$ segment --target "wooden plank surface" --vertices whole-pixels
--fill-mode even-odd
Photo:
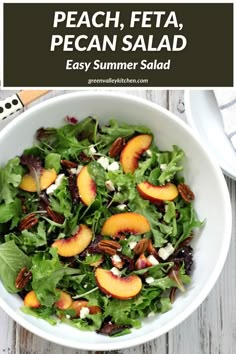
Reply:
[[[236,236],[235,219],[234,221],[232,239],[230,250],[225,266],[221,275],[215,286],[203,304],[185,321],[167,334],[143,345],[109,353],[116,354],[222,354],[234,354],[236,350],[236,303],[235,299],[236,289]],[[0,348],[0,354],[44,354],[48,353],[55,354],[103,354],[100,352],[94,352],[80,351],[53,344],[30,333],[17,324],[0,309],[0,327],[1,331]],[[169,91],[161,90],[145,90],[135,89],[121,91],[144,98],[159,104],[173,112],[185,121],[183,93],[181,90],[173,90]],[[236,183],[228,178],[226,178],[230,192],[234,216],[236,209]],[[31,106],[48,98],[71,92],[71,91],[56,90],[49,93],[30,105]],[[14,93],[13,91],[0,91],[0,100]]]

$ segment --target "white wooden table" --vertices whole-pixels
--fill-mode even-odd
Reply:
[[[227,260],[222,273],[216,284],[210,294],[204,302],[190,317],[177,327],[168,333],[150,342],[143,345],[124,350],[109,352],[115,354],[204,354],[236,354],[236,237],[235,218],[234,221],[232,239],[231,245]],[[51,343],[32,334],[14,322],[4,311],[0,309],[0,354],[44,354],[48,353],[55,354],[101,354],[101,352],[89,352],[76,350],[64,347]],[[167,108],[184,120],[185,118],[183,98],[183,91],[179,90],[172,91],[156,90],[139,90],[121,90],[134,95],[145,98]],[[226,178],[232,201],[233,213],[235,213],[236,207],[236,183],[228,178]],[[58,95],[64,94],[70,91],[54,91],[39,99],[36,103]],[[0,99],[7,97],[14,91],[0,91]]]

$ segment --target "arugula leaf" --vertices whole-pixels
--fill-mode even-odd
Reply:
[[[64,275],[68,275],[81,274],[79,269],[68,268],[65,266],[63,266],[58,257],[56,248],[51,248],[48,254],[44,252],[40,252],[36,254],[32,257],[32,267],[31,269],[33,281],[32,282],[32,287],[35,292],[40,303],[45,306],[50,307],[54,304],[57,299],[58,299],[59,293],[56,289],[58,282],[62,279]]]
[[[87,255],[85,260],[81,262],[85,265],[90,265],[97,262],[101,260],[102,256],[101,254],[95,254],[91,255]]]
[[[166,164],[166,167],[162,172],[158,179],[158,180],[161,186],[162,185],[166,182],[169,182],[174,177],[176,173],[182,170],[183,170],[183,166],[180,163],[182,160],[184,156],[184,152],[180,148],[175,145],[173,147],[173,151],[168,154],[166,153],[158,153],[158,158],[160,165],[162,164]],[[165,157],[165,159],[162,158]]]
[[[91,143],[96,143],[97,134],[98,122],[95,118],[91,117],[87,117],[78,123],[76,128],[77,132],[77,139],[81,141],[82,140],[89,139],[87,140]]]
[[[139,242],[141,240],[141,236],[137,235],[132,235],[127,238],[123,240],[120,240],[120,244],[122,247],[122,254],[130,258],[133,258],[134,254],[133,248],[132,250],[130,247],[130,242]]]
[[[38,147],[44,151],[46,155],[47,154],[52,152],[60,154],[62,159],[69,159],[78,160],[78,155],[87,147],[92,143],[95,143],[96,139],[96,133],[98,124],[96,120],[90,117],[88,117],[77,124],[73,125],[68,124],[58,129],[50,128],[45,129],[43,128],[39,129],[37,133],[37,138],[40,143]]]
[[[23,230],[20,235],[18,235],[14,233],[12,233],[5,235],[5,241],[7,242],[11,240],[13,240],[20,249],[28,254],[30,254],[34,252],[38,247],[41,247],[47,245],[47,241],[45,227],[45,223],[43,222],[39,222],[36,232],[31,231],[27,230]]]
[[[114,119],[109,120],[109,126],[103,126],[97,140],[103,152],[107,152],[110,144],[111,145],[118,137],[128,138],[132,137],[135,133],[141,133],[152,134],[151,130],[145,126],[141,126],[129,125],[126,123],[121,123]]]
[[[171,238],[174,239],[177,234],[177,229],[176,212],[176,208],[174,202],[167,201],[165,206],[166,210],[166,211],[163,218],[165,222],[171,226]]]
[[[116,170],[118,171],[109,171],[107,174],[107,180],[110,180],[113,184],[116,190],[117,191],[113,197],[113,202],[118,202],[123,203],[127,201],[131,201],[136,198],[138,194],[136,188],[135,180],[134,175],[133,175],[129,173],[125,174],[120,170]]]
[[[105,190],[105,183],[106,179],[105,172],[104,168],[96,161],[93,161],[88,164],[88,169],[89,173],[94,181],[96,181],[96,185],[101,188]]]
[[[153,155],[149,158],[145,158],[147,159],[144,161],[139,162],[139,166],[138,167],[135,171],[134,173],[135,177],[136,183],[140,183],[149,177],[148,176],[149,175],[152,168],[155,164],[157,159],[155,154],[151,154]],[[147,175],[146,177],[145,175],[147,171]]]
[[[135,300],[129,300],[123,301],[115,299],[111,299],[107,304],[105,307],[104,316],[104,318],[108,317],[112,317],[112,322],[119,325],[131,325],[135,327],[136,328],[140,328],[141,324],[139,320],[131,318],[130,314],[134,305]]]
[[[1,262],[0,271],[0,277],[4,286],[6,290],[12,293],[16,293],[19,291],[15,286],[15,281],[18,274],[20,270],[25,266],[28,270],[30,266],[30,258],[17,247],[14,241],[10,241],[0,245],[0,264]]]
[[[68,218],[72,216],[72,204],[71,197],[70,193],[68,189],[68,180],[64,177],[61,183],[56,189],[53,194],[49,196],[50,204],[51,208],[55,211],[65,216],[65,218]]]
[[[192,204],[181,201],[176,207],[180,215],[177,221],[178,237],[175,242],[175,248],[188,237],[189,237],[194,228],[197,228],[202,227],[205,221],[201,221],[199,220]]]
[[[56,153],[49,153],[45,158],[45,168],[48,169],[53,169],[58,173],[60,171],[61,167],[61,155]]]
[[[161,173],[161,171],[160,167],[156,167],[152,169],[150,173],[148,178],[148,182],[154,185],[159,185],[158,179]]]
[[[157,278],[158,278],[160,273],[157,271],[164,268],[166,266],[168,271],[174,264],[173,262],[167,262],[163,263],[160,263],[147,268],[145,268],[138,270],[133,271],[132,273],[140,275],[142,275],[146,273],[149,273],[152,277]],[[161,272],[162,275],[164,273],[162,272]]]
[[[158,219],[162,216],[156,209],[154,205],[149,203],[149,201],[142,199],[138,194],[135,199],[131,202],[129,204],[130,209],[135,212],[141,214],[147,218],[150,224],[151,230],[153,237],[154,241],[154,245],[155,247],[159,247],[163,246],[166,242],[166,236],[171,233],[171,229],[170,227],[159,222]]]
[[[160,300],[161,307],[160,312],[163,313],[167,312],[168,311],[172,308],[172,304],[169,298],[167,297],[162,297]]]
[[[23,173],[23,169],[21,165],[20,164],[20,158],[16,157],[10,160],[9,160],[5,167],[1,168],[0,169],[0,202],[5,202],[3,203],[9,204],[13,202],[15,197],[18,192],[17,188],[20,184]]]
[[[102,324],[102,314],[100,313],[97,314],[90,315],[89,313],[85,319],[73,319],[71,320],[64,317],[60,321],[67,324],[78,329],[88,331],[94,331],[99,330]]]
[[[5,223],[11,220],[12,220],[11,226],[10,229],[14,228],[17,225],[21,215],[22,215],[22,210],[21,203],[20,199],[16,198],[15,199],[15,200],[9,204],[1,204],[0,207],[0,223]]]
[[[54,316],[53,318],[54,310],[55,309],[42,306],[39,308],[31,308],[26,306],[22,306],[24,307],[21,307],[21,311],[26,314],[38,318],[43,319],[52,325],[56,325],[57,324],[57,320]]]

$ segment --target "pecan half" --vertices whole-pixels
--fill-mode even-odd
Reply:
[[[74,205],[80,202],[80,199],[77,184],[77,176],[74,174],[70,174],[68,178],[68,187],[71,195],[72,201],[72,202]]]
[[[179,183],[181,184],[178,184],[177,188],[182,198],[185,202],[190,203],[193,199],[194,201],[194,194],[191,190],[189,186],[183,183]]]
[[[30,213],[21,220],[18,226],[19,231],[27,230],[31,228],[37,224],[38,224],[38,219],[35,213]]]
[[[146,238],[142,239],[138,242],[134,248],[134,253],[138,255],[139,255],[145,252],[148,247],[149,243],[149,239],[144,239]]]
[[[103,241],[99,241],[97,245],[98,249],[109,255],[115,255],[118,249],[122,248],[121,247],[119,243],[115,241],[111,240],[101,240]]]
[[[28,283],[31,279],[32,277],[32,273],[29,271],[28,271],[26,267],[23,267],[18,274],[15,281],[15,287],[18,289],[23,289]]]
[[[113,158],[114,157],[118,156],[122,150],[125,144],[125,139],[121,137],[118,137],[112,144],[109,150],[109,156]]]
[[[61,165],[66,168],[70,169],[71,168],[75,168],[79,165],[77,163],[67,160],[61,160]]]
[[[49,217],[55,222],[59,224],[63,224],[65,219],[64,215],[61,214],[52,210],[50,207],[47,207],[46,210]]]
[[[161,260],[158,254],[158,252],[155,247],[154,247],[152,242],[150,238],[149,240],[148,246],[147,248],[147,252],[151,255],[152,255],[159,261]]]
[[[91,157],[87,156],[84,152],[81,152],[78,157],[81,162],[86,163],[90,162],[92,160]]]

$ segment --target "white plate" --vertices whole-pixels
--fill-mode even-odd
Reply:
[[[220,112],[217,106],[216,100],[213,91],[207,90],[185,90],[185,104],[187,120],[189,124],[195,131],[203,144],[207,150],[213,157],[220,166],[226,175],[236,180],[236,154],[229,139],[224,131],[223,122]]]

